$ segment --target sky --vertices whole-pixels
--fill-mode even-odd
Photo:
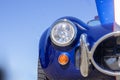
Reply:
[[[0,56],[3,56],[4,54],[4,59],[0,57],[2,59],[0,62],[5,61],[7,61],[2,65],[9,65],[5,67],[5,68],[9,69],[9,73],[12,77],[11,80],[37,80],[37,65],[38,57],[39,41],[40,37],[44,31],[46,29],[50,26],[51,26],[53,22],[59,18],[66,16],[71,16],[76,17],[85,22],[85,23],[90,20],[94,18],[97,14],[96,8],[94,0],[0,0]]]

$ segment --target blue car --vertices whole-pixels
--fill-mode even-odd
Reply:
[[[119,6],[120,0],[95,0],[96,5],[98,14],[98,16],[96,16],[94,20],[90,20],[87,24],[80,20],[80,19],[73,17],[68,17],[70,16],[63,17],[57,20],[47,29],[44,32],[41,37],[39,47],[39,54],[38,75],[38,80],[120,80],[120,13]]]

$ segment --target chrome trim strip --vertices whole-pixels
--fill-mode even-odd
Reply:
[[[80,38],[80,42],[81,46],[80,45],[81,50],[80,48],[81,52],[81,58],[80,71],[83,77],[87,77],[89,73],[89,62],[88,53],[89,55],[88,45],[86,39],[86,34],[82,34]]]
[[[120,76],[120,72],[114,72],[103,69],[99,66],[98,66],[93,57],[95,51],[98,45],[104,40],[110,37],[115,36],[120,36],[120,31],[115,31],[117,32],[114,32],[107,34],[101,38],[96,42],[94,44],[90,52],[91,56],[91,61],[95,68],[101,72],[107,74],[107,75],[116,76]]]

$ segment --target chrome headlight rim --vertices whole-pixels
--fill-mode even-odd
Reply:
[[[95,43],[93,47],[92,48],[90,54],[91,52],[91,61],[95,68],[99,71],[105,74],[112,76],[120,76],[120,72],[118,71],[116,71],[116,72],[104,69],[99,66],[94,59],[94,53],[97,47],[100,43],[106,39],[111,37],[114,36],[120,36],[120,31],[116,31],[118,32],[114,32],[107,34],[101,38],[96,42]]]
[[[59,19],[61,20],[57,20],[52,26],[50,34],[50,38],[54,45],[55,44],[56,46],[63,47],[68,46],[72,44],[76,37],[77,33],[77,29],[75,24],[71,21],[67,19]],[[53,31],[57,24],[61,24],[59,23],[66,23],[70,25],[73,30],[73,34],[70,40],[65,43],[61,43],[57,41],[56,40],[53,35],[54,33],[54,31]]]

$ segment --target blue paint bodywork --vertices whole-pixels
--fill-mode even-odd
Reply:
[[[114,21],[114,0],[96,0],[96,4],[99,17],[102,24],[102,25],[106,24],[110,24],[111,22],[111,25]]]
[[[43,34],[41,37],[40,41],[39,50],[39,56],[41,64],[42,67],[45,72],[49,77],[54,79],[56,80],[61,79],[59,80],[65,79],[70,80],[72,77],[72,80],[81,79],[82,79],[82,76],[79,69],[75,67],[75,54],[78,49],[79,49],[80,45],[80,35],[84,33],[88,34],[87,35],[88,42],[90,43],[90,49],[91,49],[94,43],[100,38],[106,34],[107,34],[113,31],[114,16],[113,1],[105,0],[96,0],[96,4],[98,12],[98,15],[100,19],[101,23],[101,25],[95,26],[90,26],[86,24],[80,20],[76,18],[72,17],[64,17],[59,19],[67,19],[73,22],[76,26],[77,30],[77,34],[76,38],[72,44],[66,47],[58,47],[54,45],[51,41],[50,37],[50,33],[52,26],[47,29]],[[65,66],[61,66],[58,62],[58,56],[63,53],[69,56],[70,59],[69,64]],[[82,27],[84,28],[81,28]]]

